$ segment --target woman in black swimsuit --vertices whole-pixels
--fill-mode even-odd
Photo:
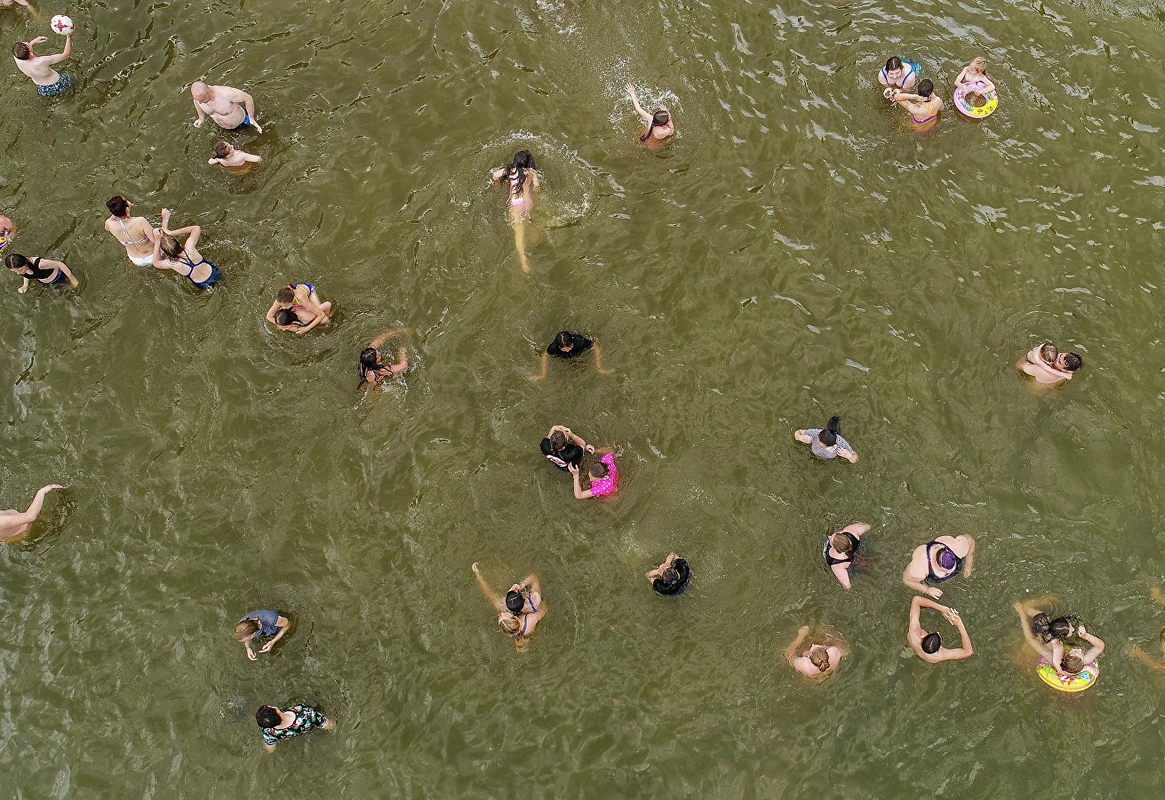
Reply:
[[[26,292],[31,281],[35,280],[46,287],[66,279],[75,288],[79,282],[63,262],[37,257],[30,259],[20,254],[14,253],[5,258],[6,267],[15,274],[23,278],[23,282],[17,292],[22,294]]]
[[[673,551],[659,567],[646,573],[646,577],[655,592],[665,596],[676,596],[683,593],[690,581],[691,575],[689,566],[685,559],[680,558]]]
[[[851,588],[849,571],[852,566],[860,545],[860,538],[870,530],[870,525],[862,522],[856,522],[828,536],[823,549],[823,554],[826,562],[837,579],[847,590]]]
[[[938,600],[944,592],[931,584],[944,582],[960,574],[970,577],[974,560],[975,542],[972,537],[965,535],[955,537],[943,535],[913,550],[912,559],[903,573],[903,581],[908,587]]]

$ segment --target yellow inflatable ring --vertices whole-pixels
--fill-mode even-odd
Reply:
[[[993,90],[988,91],[986,83],[979,81],[966,84],[961,84],[955,89],[953,100],[956,109],[963,115],[973,119],[982,119],[991,115],[998,107],[998,94]],[[973,98],[980,98],[983,102],[978,105],[974,105]]]
[[[1099,675],[1099,668],[1095,663],[1087,666],[1078,674],[1070,675],[1058,673],[1048,661],[1041,659],[1036,673],[1046,684],[1059,691],[1073,693],[1084,691],[1094,685]]]

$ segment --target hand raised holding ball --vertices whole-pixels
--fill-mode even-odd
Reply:
[[[68,36],[72,35],[76,29],[73,21],[68,15],[58,14],[51,18],[50,27],[57,33],[61,35]]]

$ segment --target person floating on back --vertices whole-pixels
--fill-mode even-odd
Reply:
[[[909,619],[908,642],[916,654],[924,661],[931,664],[967,658],[974,654],[968,632],[957,611],[928,599],[915,595],[912,600]],[[948,622],[958,629],[961,639],[961,647],[950,649],[942,647],[940,634],[923,629],[920,622],[920,613],[924,607],[940,612]]]
[[[78,281],[69,269],[63,262],[37,257],[29,258],[17,253],[8,255],[5,260],[7,268],[15,274],[23,278],[22,286],[17,289],[17,293],[25,293],[31,281],[35,281],[44,286],[49,286],[66,280],[74,287],[78,286]]]
[[[259,650],[260,653],[268,653],[277,641],[285,635],[290,626],[290,621],[276,612],[264,609],[250,612],[238,621],[232,632],[233,638],[244,645],[249,660],[256,661],[257,657],[251,646],[251,641],[257,638],[274,637]]]
[[[235,148],[226,141],[219,141],[214,146],[211,157],[207,163],[211,165],[220,165],[228,172],[235,175],[240,175],[249,171],[253,163],[262,162],[262,157],[250,154]]]
[[[193,126],[200,129],[207,115],[223,130],[235,130],[249,126],[261,135],[262,129],[257,120],[253,97],[246,92],[225,85],[209,85],[201,81],[196,81],[191,85],[190,90],[197,116]]]
[[[312,707],[300,703],[284,710],[268,705],[260,706],[255,715],[256,722],[262,731],[265,749],[269,752],[274,751],[276,743],[308,732],[313,729],[329,731],[334,729],[334,722]]]
[[[669,111],[663,104],[659,104],[659,110],[653,114],[649,114],[642,107],[633,84],[628,82],[625,87],[627,93],[630,97],[634,107],[639,116],[648,124],[648,128],[640,134],[639,140],[646,148],[654,150],[661,148],[666,141],[676,133],[676,129],[671,119]]]
[[[1016,365],[1018,369],[1033,378],[1037,383],[1053,386],[1060,386],[1072,379],[1074,373],[1083,366],[1082,357],[1075,353],[1062,353],[1049,341],[1033,348]]]
[[[658,568],[648,571],[646,577],[655,592],[664,596],[677,596],[683,593],[689,584],[691,577],[690,567],[685,559],[679,557],[673,551]]]
[[[65,36],[65,47],[61,53],[52,55],[38,56],[33,53],[33,46],[48,41],[47,37],[41,36],[26,42],[18,42],[13,47],[13,56],[18,69],[33,81],[40,96],[48,98],[61,95],[69,89],[72,83],[70,77],[59,73],[51,66],[69,58],[72,52],[70,35]]]
[[[577,358],[586,352],[593,351],[596,370],[601,374],[612,374],[613,370],[603,369],[601,350],[598,345],[580,334],[568,331],[560,331],[552,342],[541,355],[540,373],[529,377],[529,381],[538,381],[546,378],[549,358],[570,359]]]
[[[514,230],[515,246],[519,258],[522,271],[527,274],[531,272],[525,251],[525,224],[534,203],[534,191],[540,187],[540,177],[534,160],[529,151],[521,150],[516,153],[509,165],[495,168],[490,172],[492,182],[506,187],[507,191],[509,217]]]
[[[796,441],[805,444],[809,444],[814,455],[824,459],[832,459],[840,457],[852,463],[856,463],[859,459],[856,453],[840,433],[840,417],[834,416],[829,419],[826,429],[807,429],[797,430],[794,434]]]

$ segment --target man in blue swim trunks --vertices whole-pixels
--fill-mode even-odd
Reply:
[[[48,41],[47,37],[41,36],[27,42],[18,42],[13,47],[13,56],[18,69],[32,80],[37,86],[38,93],[43,97],[54,97],[62,94],[72,85],[69,76],[60,74],[51,66],[67,59],[71,56],[71,35],[66,37],[64,50],[60,54],[38,56],[33,53],[33,46]]]
[[[228,130],[234,130],[249,126],[254,128],[257,133],[262,133],[262,127],[257,123],[253,97],[249,94],[229,86],[211,85],[198,81],[191,85],[190,90],[198,117],[193,124],[197,128],[201,127],[207,115],[221,128]]]

